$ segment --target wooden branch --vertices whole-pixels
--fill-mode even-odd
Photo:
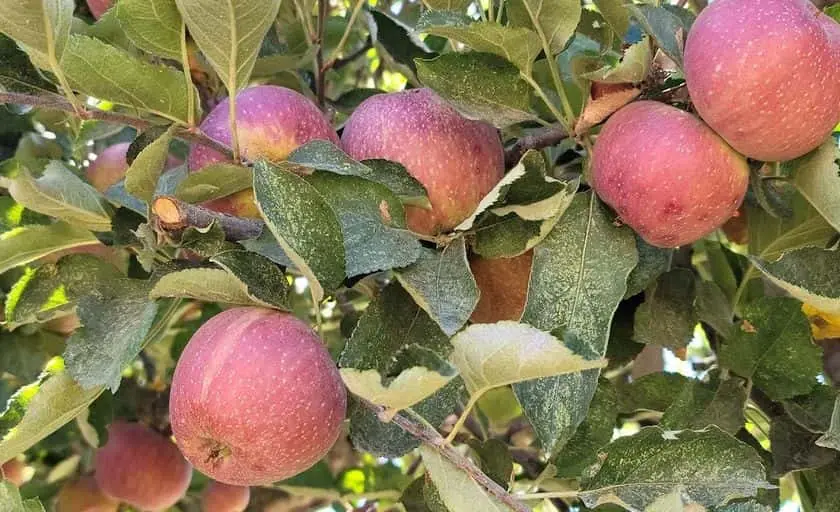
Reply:
[[[398,413],[389,420],[400,428],[437,452],[462,471],[468,474],[470,478],[484,488],[488,493],[514,510],[520,512],[526,512],[530,509],[486,475],[470,460],[462,455],[450,445],[446,444],[442,436],[436,431],[424,425],[417,423]],[[361,399],[359,400],[382,420],[388,417],[383,407],[371,403]]]
[[[531,149],[540,149],[555,145],[568,137],[566,129],[559,125],[554,125],[545,128],[535,133],[523,137],[517,140],[510,148],[505,151],[505,162],[507,169],[517,164],[524,154]]]
[[[78,112],[74,109],[72,104],[63,97],[56,95],[48,95],[40,96],[9,92],[0,92],[0,103],[8,103],[33,106],[79,114],[86,119],[95,119],[113,123],[131,126],[140,130],[145,130],[157,125],[150,121],[115,112],[105,111],[94,109],[89,109]],[[196,128],[180,127],[175,131],[174,136],[184,141],[199,144],[215,150],[230,158],[234,155],[231,148],[225,144],[209,137]]]
[[[171,234],[178,235],[188,227],[205,228],[211,225],[215,220],[225,233],[227,240],[232,242],[256,238],[262,232],[264,225],[262,221],[237,217],[217,212],[204,207],[187,203],[172,196],[159,196],[152,202],[152,212],[157,221],[157,225],[163,230]]]

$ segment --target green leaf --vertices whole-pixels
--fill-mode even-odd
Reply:
[[[491,259],[517,256],[534,247],[550,234],[552,230],[561,218],[560,216],[542,221],[527,221],[515,214],[509,214],[502,217],[492,215],[488,216],[480,222],[475,231],[475,238],[473,242],[473,251],[483,257]]]
[[[150,63],[133,56],[125,51],[93,38],[80,35],[71,35],[61,61],[61,68],[74,89],[94,97],[153,113],[170,120],[187,124],[189,120],[188,107],[189,95],[198,95],[193,87],[186,88],[183,73],[171,67]]]
[[[823,385],[815,387],[808,395],[801,395],[781,401],[785,411],[795,422],[808,431],[816,433],[825,433],[830,427],[838,394],[832,387]]]
[[[55,86],[43,77],[33,65],[28,56],[18,46],[14,40],[0,33],[0,62],[3,62],[3,66],[0,70],[0,90],[43,96],[55,95],[56,90]],[[60,98],[56,95],[56,99]]]
[[[231,96],[247,84],[264,37],[279,12],[280,0],[180,0],[176,0],[178,8],[189,31],[202,53],[225,84]]]
[[[36,379],[43,369],[46,363],[53,357],[61,353],[63,346],[63,339],[59,336],[46,331],[36,331],[33,335],[25,336],[17,332],[12,333],[6,332],[0,333],[0,366],[5,372],[15,376],[25,382],[30,382]]]
[[[289,284],[283,271],[267,258],[240,250],[227,250],[213,256],[210,260],[236,277],[242,284],[249,295],[264,306],[287,310],[287,299]]]
[[[825,143],[810,153],[788,164],[794,168],[793,172],[794,182],[798,190],[814,207],[836,230],[840,232],[840,167],[838,167],[837,160],[840,156],[836,141],[832,136]]]
[[[627,414],[640,410],[665,411],[676,398],[675,391],[681,389],[690,383],[689,379],[682,375],[670,373],[652,373],[644,376],[629,383],[623,384],[618,387],[618,395],[620,412]]]
[[[618,399],[616,389],[608,379],[600,379],[585,420],[578,426],[574,434],[565,447],[552,462],[557,468],[556,478],[575,478],[582,474],[584,470],[597,460],[598,450],[609,443],[612,438],[618,414]]]
[[[809,322],[801,309],[801,304],[794,299],[775,297],[764,297],[745,306],[742,313],[743,322],[730,339],[723,342],[717,350],[721,365],[734,371],[744,377],[752,378],[755,385],[763,390],[772,399],[779,400],[807,393],[817,385],[817,377],[822,371],[822,350],[812,342]]]
[[[634,340],[641,343],[658,345],[674,349],[686,347],[693,337],[694,328],[698,321],[697,313],[693,307],[696,293],[694,273],[689,269],[677,268],[661,275],[653,285],[645,291],[645,302],[637,309],[634,325]]]
[[[641,5],[627,4],[626,8],[639,22],[644,30],[655,39],[660,49],[682,68],[682,59],[685,39],[690,27],[679,17],[666,8],[649,5]]]
[[[0,5],[0,31],[21,44],[36,66],[52,71],[56,70],[54,66],[63,53],[70,31],[75,5],[74,0],[1,0]]]
[[[653,59],[653,52],[650,41],[647,37],[643,37],[639,42],[633,44],[625,51],[623,56],[619,63],[614,66],[608,65],[594,71],[583,73],[580,77],[599,82],[616,84],[621,83],[638,83],[643,81],[647,75]]]
[[[771,418],[769,438],[773,464],[772,476],[778,478],[790,472],[811,468],[818,468],[831,463],[837,456],[837,452],[833,450],[820,446],[816,443],[820,438],[819,434],[812,433],[804,429],[784,414]]]
[[[688,381],[678,393],[675,387],[671,392],[675,394],[674,401],[665,412],[660,423],[662,427],[670,430],[691,429],[700,429],[714,425],[734,435],[745,425],[744,410],[747,398],[747,392],[744,382],[736,378],[721,380],[715,378],[710,385],[699,381]]]
[[[4,512],[44,512],[44,507],[38,498],[22,499],[20,492],[13,482],[3,479],[0,483],[0,509]]]
[[[330,290],[335,288],[344,280],[346,268],[343,236],[340,221],[324,197],[306,180],[282,167],[273,166],[260,160],[255,166],[254,183],[256,202],[268,227],[286,254],[309,280],[314,300],[318,302],[324,297],[324,289]]]
[[[433,89],[468,118],[484,120],[500,128],[521,122],[535,120],[537,116],[530,111],[530,86],[521,78],[518,70],[514,65],[499,57],[490,53],[471,52],[467,53],[449,53],[432,60],[416,60],[418,77],[424,85]]]
[[[837,451],[840,451],[840,397],[838,397],[835,402],[834,408],[828,430],[816,441],[816,444],[821,447],[830,448]]]
[[[840,460],[836,460],[831,465],[816,469],[803,471],[800,473],[812,487],[815,498],[813,512],[834,512],[840,499]]]
[[[181,62],[182,28],[183,22],[177,7],[175,0],[120,0],[116,6],[116,15],[123,30],[130,41],[139,48],[153,55]]]
[[[253,294],[249,292],[248,286],[236,276],[227,270],[214,268],[191,268],[170,273],[161,277],[150,292],[150,298],[173,297],[190,298],[206,302],[218,302],[227,304],[251,306],[270,307],[274,306],[259,299]]]
[[[807,303],[822,311],[832,314],[840,314],[840,274],[837,269],[840,264],[840,250],[826,250],[814,247],[810,247],[790,251],[785,253],[776,261],[770,261],[754,259],[753,264],[772,282],[803,302]]]
[[[601,356],[605,354],[612,317],[626,290],[627,277],[638,261],[634,237],[629,229],[616,227],[593,193],[588,192],[577,195],[560,222],[545,240],[535,248],[528,298],[522,321],[542,330],[553,331],[562,327],[576,335],[587,352]],[[577,426],[584,418],[597,384],[598,370],[580,374],[550,378],[514,385],[516,394],[544,447],[549,452],[568,441]]]
[[[351,176],[341,176],[326,172],[317,172],[306,179],[324,198],[336,214],[342,228],[346,260],[346,272],[349,277],[410,265],[416,261],[421,253],[421,244],[406,227],[404,209],[397,197],[383,185]]]
[[[150,202],[154,196],[160,177],[166,165],[168,157],[170,144],[173,138],[174,125],[154,140],[143,148],[130,165],[125,176],[125,188],[128,193],[146,202]]]
[[[175,192],[176,197],[189,203],[199,203],[227,196],[251,187],[253,183],[253,171],[249,168],[231,163],[219,163],[210,165],[197,172],[191,173],[177,185]]]
[[[111,231],[111,225],[109,211],[103,196],[80,178],[74,174],[60,161],[51,161],[39,178],[35,179],[25,170],[10,182],[9,192],[18,203],[33,211],[54,217],[93,231]]]
[[[0,273],[4,273],[10,269],[39,259],[44,256],[66,249],[99,243],[94,235],[85,229],[60,221],[47,225],[33,225],[17,228],[0,235]]]
[[[416,34],[408,26],[386,13],[379,10],[372,10],[370,14],[371,18],[371,34],[375,41],[379,43],[396,62],[407,67],[411,73],[417,73],[415,59],[422,58],[430,58],[436,56]]]
[[[627,281],[627,291],[625,294],[625,299],[636,295],[640,293],[650,286],[656,279],[660,275],[668,270],[671,264],[673,253],[673,249],[666,249],[655,247],[645,242],[640,236],[636,235],[636,245],[639,257],[639,260],[637,265],[630,274]]]
[[[465,242],[463,238],[459,238],[439,251],[422,247],[418,260],[408,267],[397,272],[396,277],[417,303],[422,307],[447,335],[452,335],[466,323],[478,303],[479,291],[469,266],[467,259]]]
[[[463,11],[470,5],[470,1],[466,0],[427,0],[424,4],[433,10],[448,11]]]
[[[534,28],[547,43],[551,53],[555,55],[561,52],[573,34],[580,20],[582,10],[580,1],[575,0],[512,0],[505,6],[512,26]]]
[[[469,46],[475,51],[495,54],[512,63],[524,73],[530,75],[533,62],[542,49],[540,38],[535,32],[527,28],[518,27],[506,27],[493,22],[474,22],[471,18],[459,12],[430,10],[425,12],[417,23],[416,31],[456,40]]]
[[[502,441],[498,439],[489,439],[484,442],[473,439],[468,442],[470,446],[475,451],[478,457],[478,464],[482,471],[493,480],[505,489],[509,488],[509,484],[514,469],[513,464],[513,459],[507,445]]]
[[[626,4],[623,0],[594,0],[594,3],[605,20],[619,37],[622,40],[630,27],[630,15],[627,9]]]
[[[278,264],[285,267],[294,269],[295,265],[293,261],[287,256],[271,232],[267,230],[263,230],[257,238],[249,240],[240,241],[239,244],[249,251],[261,255]]]
[[[749,446],[716,427],[698,431],[669,432],[658,427],[646,427],[633,436],[620,438],[605,447],[600,456],[601,463],[590,476],[584,476],[580,497],[587,507],[593,508],[606,503],[614,503],[631,510],[641,511],[662,496],[678,490],[684,498],[684,504],[695,503],[708,507],[723,505],[733,498],[754,496],[758,490],[772,487],[765,479],[765,470],[758,454]]]
[[[734,328],[733,320],[733,313],[730,300],[716,283],[712,281],[699,280],[697,283],[697,293],[695,303],[696,312],[700,321],[707,324],[725,338],[731,336]]]

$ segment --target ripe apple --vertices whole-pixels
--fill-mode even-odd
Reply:
[[[76,479],[69,481],[63,485],[57,496],[55,507],[56,512],[117,512],[119,503],[112,498],[104,494],[98,486],[95,479],[91,476],[83,476]]]
[[[131,143],[118,143],[108,147],[101,151],[85,171],[85,175],[89,183],[100,192],[104,192],[124,178],[126,172],[129,166],[127,162],[127,153]],[[166,165],[167,169],[180,165],[181,162],[176,158],[170,155]]]
[[[686,42],[684,59],[686,80],[689,93],[700,116],[734,148],[748,157],[766,161],[784,161],[798,157],[814,149],[823,142],[840,119],[840,27],[828,16],[822,13],[808,0],[716,0],[703,10],[693,25]]]
[[[638,101],[622,108],[605,123],[594,147],[591,171],[591,184],[601,198],[616,210],[622,221],[631,227],[650,244],[660,247],[674,247],[694,242],[713,231],[733,215],[741,204],[748,186],[749,170],[746,161],[707,126],[693,115],[665,104],[649,101]]]
[[[130,423],[119,420],[109,424],[107,443],[97,451],[95,458],[95,479],[98,486],[105,494],[142,510],[161,510],[172,506],[184,496],[189,485],[192,473],[192,469],[171,440],[139,423]]]
[[[413,177],[426,187],[432,208],[428,210],[410,206],[406,207],[407,222],[410,229],[421,234],[433,234],[451,230],[472,213],[481,200],[504,175],[504,158],[502,142],[495,128],[483,122],[466,119],[430,89],[414,89],[407,91],[373,96],[361,103],[346,122],[342,136],[343,149],[354,159],[388,159],[402,164]]]
[[[236,95],[236,119],[238,139],[242,156],[250,160],[262,158],[274,161],[284,160],[294,149],[312,140],[326,140],[338,144],[339,140],[334,130],[317,106],[300,93],[283,87],[264,85],[247,88]],[[229,100],[225,99],[216,106],[201,123],[200,128],[208,136],[227,145],[232,144],[229,120]],[[252,190],[246,190],[204,204],[217,211],[243,217],[260,217],[254,203]],[[227,161],[224,155],[208,147],[196,144],[192,147],[189,157],[189,170],[195,173],[210,164]]]
[[[510,258],[487,259],[478,257],[469,263],[480,292],[480,299],[471,317],[472,323],[493,323],[505,320],[513,320],[517,321],[521,318],[526,302],[534,252],[529,250],[521,255]]]
[[[87,4],[94,18],[98,19],[108,10],[113,6],[114,0],[87,0]]]
[[[246,509],[250,499],[250,487],[228,485],[217,481],[213,481],[209,483],[202,496],[202,510],[205,512],[242,512]]]
[[[336,367],[322,342],[305,323],[289,314],[266,309],[241,307],[227,310],[210,319],[193,336],[178,361],[172,381],[170,397],[170,418],[175,439],[184,455],[202,472],[223,483],[245,486],[267,484],[287,478],[303,471],[323,457],[339,436],[346,409],[346,392]]]
[[[2,472],[3,478],[9,481],[17,487],[21,486],[26,480],[26,464],[20,460],[15,458],[7,461],[0,466]]]

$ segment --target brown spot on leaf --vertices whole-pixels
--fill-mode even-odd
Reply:
[[[390,213],[388,201],[382,200],[379,205],[380,216],[381,216],[385,225],[391,225],[392,221],[392,217]]]
[[[740,327],[743,332],[752,333],[756,333],[757,329],[748,321],[747,320],[743,320]]]

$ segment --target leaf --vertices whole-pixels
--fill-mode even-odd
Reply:
[[[464,11],[471,3],[467,0],[427,0],[424,4],[433,10],[448,11]]]
[[[810,432],[823,433],[829,430],[838,393],[832,388],[832,386],[816,386],[808,395],[801,395],[782,401],[785,412],[799,425]]]
[[[482,471],[494,481],[505,489],[508,488],[514,470],[513,459],[506,443],[498,439],[489,439],[483,443],[475,439],[469,441],[470,446],[475,451],[478,457],[478,464]]]
[[[802,312],[800,303],[794,299],[777,297],[764,297],[745,306],[742,311],[743,323],[730,338],[719,346],[718,355],[721,365],[734,371],[743,377],[752,378],[755,385],[764,391],[772,400],[780,400],[807,393],[817,385],[817,376],[822,372],[822,350],[812,342],[809,322]]]
[[[54,64],[62,54],[70,32],[75,4],[74,0],[1,0],[0,5],[0,31],[21,44],[36,66],[55,72]]]
[[[657,427],[646,427],[633,436],[620,438],[605,447],[600,457],[602,462],[593,475],[584,477],[580,498],[589,508],[608,503],[614,503],[634,512],[640,512],[661,496],[677,491],[688,499],[688,503],[697,503],[706,507],[722,505],[733,498],[754,496],[758,490],[772,488],[765,480],[765,470],[758,454],[749,446],[714,426],[700,431],[667,431]]]
[[[29,58],[18,46],[14,40],[0,33],[0,60],[3,64],[0,74],[0,90],[42,96],[50,96],[55,95],[56,100],[60,99],[53,84],[43,77],[33,65]]]
[[[175,0],[191,36],[227,88],[231,97],[240,89],[246,86],[263,40],[279,11],[281,0]]]
[[[467,53],[449,53],[432,60],[416,60],[418,77],[424,85],[433,89],[464,115],[472,119],[481,119],[501,128],[524,121],[535,120],[536,116],[530,110],[530,86],[521,78],[516,67],[498,56],[488,53],[471,52]]]
[[[424,464],[447,509],[453,512],[468,512],[478,510],[492,512],[511,511],[513,509],[485,492],[483,488],[465,472],[441,456],[439,452],[423,444],[419,450]]]
[[[283,271],[266,258],[240,250],[227,250],[211,256],[211,261],[232,274],[241,282],[249,296],[254,298],[261,305],[286,310],[289,284]]]
[[[650,286],[656,279],[660,275],[668,270],[671,264],[673,253],[673,249],[664,249],[656,247],[646,243],[640,236],[635,235],[639,260],[637,265],[630,274],[627,281],[627,290],[624,299],[637,295]]]
[[[474,22],[471,18],[459,12],[430,10],[423,13],[416,26],[416,31],[456,40],[467,45],[477,52],[491,53],[503,58],[512,63],[524,73],[530,76],[533,61],[542,50],[540,38],[535,32],[527,28],[517,27],[507,27],[491,22]]]
[[[534,28],[547,43],[553,55],[560,53],[575,31],[581,17],[581,3],[575,0],[513,0],[506,5],[506,10],[512,26]]]
[[[257,238],[249,240],[240,241],[239,244],[249,251],[263,256],[276,263],[285,267],[294,269],[295,265],[289,257],[285,254],[272,233],[267,230],[263,230]]]
[[[520,255],[539,244],[550,233],[562,216],[542,221],[527,221],[515,214],[509,214],[503,217],[489,216],[476,228],[473,251],[485,258],[508,258]]]
[[[0,274],[5,272],[12,268],[35,261],[49,254],[71,248],[99,243],[96,237],[87,230],[61,221],[46,225],[35,225],[25,226],[8,231],[0,235]]]
[[[694,380],[686,383],[678,393],[676,388],[671,390],[675,395],[673,403],[665,411],[660,424],[664,428],[671,430],[690,429],[700,429],[714,425],[733,435],[745,426],[744,410],[747,398],[747,391],[744,384],[740,379],[732,378],[721,380],[716,378],[709,384]]]
[[[837,451],[840,451],[840,397],[838,397],[835,402],[834,409],[831,416],[831,420],[828,429],[820,438],[816,440],[816,444],[821,447],[830,448]]]
[[[689,28],[682,19],[664,7],[657,7],[649,5],[642,5],[626,4],[626,8],[639,22],[644,30],[655,39],[661,50],[672,59],[681,69],[685,37],[688,33]]]
[[[800,473],[813,488],[813,493],[816,497],[814,504],[814,512],[835,512],[837,503],[840,498],[840,464],[840,460],[836,459],[831,465],[813,470],[807,470]]]
[[[418,260],[407,268],[397,271],[396,277],[417,303],[422,307],[447,335],[452,335],[466,323],[478,302],[479,290],[470,270],[466,254],[466,247],[463,238],[459,238],[439,251],[426,248],[421,248]]]
[[[60,161],[51,161],[39,178],[35,179],[25,170],[10,182],[9,192],[18,203],[31,210],[60,219],[92,231],[111,231],[111,225],[109,212],[103,197],[91,186],[74,174]]]
[[[256,203],[267,225],[286,254],[309,280],[314,300],[318,302],[324,297],[324,289],[331,290],[338,286],[344,278],[346,269],[344,244],[340,222],[332,209],[317,189],[301,177],[280,167],[273,166],[260,160],[255,166],[254,183]]]
[[[697,313],[693,307],[696,293],[694,273],[689,269],[676,268],[659,276],[657,280],[645,293],[645,302],[637,309],[634,325],[634,340],[641,343],[658,345],[673,349],[682,348],[688,345],[693,336],[694,328],[698,321]]]
[[[643,37],[639,42],[635,43],[625,50],[621,60],[616,66],[605,66],[597,70],[582,74],[581,77],[590,80],[612,84],[629,83],[638,83],[643,81],[647,75],[653,59],[653,52],[651,48],[651,43],[647,37]]]
[[[635,380],[628,384],[623,384],[618,387],[618,395],[620,412],[627,414],[640,410],[665,411],[675,399],[675,390],[680,390],[690,383],[689,379],[682,375],[669,373],[652,373]]]
[[[187,124],[189,120],[188,108],[189,96],[197,94],[193,86],[187,88],[183,74],[175,69],[167,66],[149,63],[131,55],[125,51],[93,38],[80,35],[71,35],[61,61],[61,68],[73,88],[90,96],[153,113],[170,120]]]
[[[577,428],[574,434],[564,448],[552,462],[557,468],[556,478],[575,478],[582,474],[584,470],[597,460],[598,450],[609,443],[612,438],[618,415],[618,400],[616,390],[608,379],[600,379],[585,420]]]
[[[125,188],[128,193],[148,203],[153,199],[159,179],[166,165],[168,157],[170,144],[173,138],[174,125],[154,140],[143,148],[130,165],[125,176]]]
[[[826,250],[815,247],[807,247],[786,252],[776,261],[753,259],[753,264],[772,282],[800,300],[828,314],[840,314],[840,274],[837,269],[840,264],[840,250]]]
[[[182,61],[182,29],[183,21],[174,0],[120,0],[116,6],[116,15],[123,30],[130,41],[136,46],[144,51],[156,56],[177,61]]]
[[[436,56],[412,30],[401,22],[388,14],[379,10],[371,10],[369,22],[371,37],[382,46],[395,61],[407,67],[411,73],[417,73],[415,59],[422,58],[430,58]]]
[[[623,0],[594,0],[594,3],[605,20],[620,39],[624,38],[630,26],[630,16]]]
[[[27,336],[22,335],[18,332],[11,333],[5,332],[0,333],[0,365],[6,373],[13,375],[25,382],[30,382],[36,379],[43,369],[46,363],[53,357],[61,353],[63,346],[63,341],[61,337],[47,331],[36,331],[35,333]]]
[[[398,198],[382,185],[352,176],[341,176],[326,172],[317,172],[306,179],[324,198],[336,214],[342,228],[346,261],[346,272],[349,277],[410,265],[416,261],[421,253],[421,244],[406,227],[404,209]]]
[[[44,507],[38,498],[22,499],[20,492],[13,482],[3,479],[0,483],[0,509],[4,512],[44,512]]]
[[[176,197],[186,202],[195,204],[227,196],[252,187],[253,179],[253,171],[249,168],[231,163],[217,163],[205,167],[199,172],[190,173],[186,178],[177,185],[175,193]]]
[[[836,230],[840,232],[840,169],[836,161],[840,156],[836,142],[832,136],[818,148],[810,153],[788,164],[794,168],[793,181],[799,191],[814,207]]]
[[[817,468],[825,466],[835,460],[837,455],[836,451],[820,446],[816,443],[819,439],[820,435],[805,430],[785,415],[780,415],[772,418],[770,425],[769,439],[773,465],[771,475],[776,478],[781,477],[792,471],[797,471],[810,468]]]
[[[150,298],[173,297],[190,298],[206,302],[217,302],[236,305],[270,307],[270,305],[248,293],[247,286],[233,274],[223,269],[211,268],[195,268],[172,272],[161,277],[150,292]]]
[[[606,350],[610,325],[614,312],[625,293],[627,276],[638,263],[634,237],[629,229],[615,227],[593,193],[587,192],[576,196],[562,220],[535,250],[527,304],[521,321],[546,332],[564,328],[578,337],[585,352],[603,356]],[[550,452],[567,441],[584,418],[597,384],[598,371],[590,371],[575,375],[555,377],[515,385],[514,390],[545,449]]]
[[[733,318],[733,313],[730,300],[715,282],[711,281],[699,280],[697,283],[697,293],[695,303],[696,312],[700,321],[710,326],[721,335],[725,338],[730,337],[734,329]]]

